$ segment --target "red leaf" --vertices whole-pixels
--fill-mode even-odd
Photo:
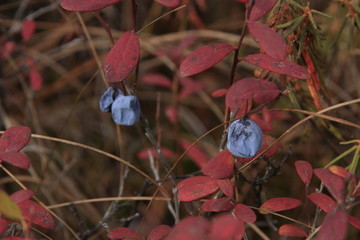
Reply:
[[[343,178],[346,178],[344,179],[350,178],[351,174],[345,169],[342,167],[333,165],[328,168],[328,170],[334,174]]]
[[[201,47],[196,50],[186,57],[182,62],[180,66],[180,76],[185,77],[191,76],[202,72],[210,68],[215,65],[228,55],[234,50],[234,47],[228,44],[217,44],[215,45],[210,45]]]
[[[0,55],[0,60],[8,58],[12,53],[15,49],[16,48],[16,44],[12,41],[7,41],[3,44],[0,43],[0,50],[1,48]]]
[[[352,216],[348,216],[348,222],[355,227],[355,228],[360,229],[360,219]]]
[[[332,173],[328,170],[327,169],[323,169],[317,168],[319,169],[314,169],[315,174],[321,181],[326,187],[331,194],[338,202],[342,202],[344,200],[345,190],[345,185],[344,180],[340,177]]]
[[[233,197],[234,192],[233,185],[229,179],[225,179],[221,180],[217,180],[217,183],[221,191],[227,196],[231,198]]]
[[[122,35],[112,48],[105,59],[104,66],[103,66],[107,80],[111,83],[120,82],[127,78],[132,72],[135,68],[139,61],[140,55],[140,46],[139,41],[137,35],[134,31],[128,31]]]
[[[75,11],[82,12],[93,11],[97,11],[107,7],[121,1],[122,0],[75,0],[77,1],[71,0],[62,0],[60,4],[63,9],[70,11]]]
[[[249,222],[254,223],[256,220],[256,215],[252,209],[246,205],[242,204],[237,204],[234,208],[234,213],[236,217],[240,220],[244,222]]]
[[[194,145],[187,153],[188,156],[201,168],[208,162],[208,158],[207,156],[198,146]],[[184,151],[188,149],[192,144],[192,143],[185,140],[180,140],[180,144]]]
[[[154,157],[158,157],[158,154],[155,148],[151,147],[146,149],[145,149],[141,151],[137,154],[137,157],[141,159],[147,159],[149,158],[148,151],[151,151],[152,156]],[[171,150],[167,148],[163,147],[160,148],[162,153],[165,158],[175,158],[176,156],[176,154]]]
[[[170,122],[174,124],[177,123],[178,119],[178,116],[177,111],[175,106],[170,106],[166,108],[165,113],[166,116]]]
[[[289,237],[306,237],[308,236],[307,232],[306,232],[302,229],[294,225],[290,224],[285,224],[281,226],[278,231],[279,235]]]
[[[316,239],[319,240],[341,240],[345,239],[347,231],[348,221],[347,215],[345,211],[339,208],[327,214],[321,226],[318,234]]]
[[[268,158],[269,158],[275,155],[282,147],[282,143],[276,139],[268,135],[264,134],[263,137],[262,145],[259,151],[260,152],[261,152],[276,141],[277,142],[265,152],[265,156]]]
[[[19,203],[24,202],[22,201],[28,200],[34,195],[32,191],[30,190],[20,190],[10,195],[10,197],[14,202],[18,204]]]
[[[262,119],[259,115],[260,114],[254,114],[250,116],[250,119],[254,121],[261,129],[263,131],[270,132],[272,131],[272,127],[270,123]]]
[[[54,229],[55,227],[55,222],[52,216],[46,209],[35,202],[30,200],[26,200],[19,203],[18,204],[19,208],[20,208],[23,215],[24,219],[32,223],[47,229]]]
[[[307,185],[310,183],[312,177],[313,171],[313,169],[310,163],[306,161],[296,161],[295,164],[296,169],[298,174],[303,182]]]
[[[228,150],[224,150],[218,154],[208,162],[206,163],[202,169],[202,173],[216,179],[221,179],[230,177],[233,174],[234,170],[234,160],[232,155]]]
[[[254,21],[256,21],[263,17],[263,16],[273,8],[278,0],[257,0],[255,1],[250,13],[249,20]]]
[[[268,103],[277,98],[280,92],[276,85],[272,82],[263,79],[253,78],[244,78],[234,83],[230,88],[227,93],[226,98],[226,105],[233,109],[238,108],[240,105],[253,98],[259,104]]]
[[[161,74],[153,73],[145,75],[142,79],[143,82],[153,85],[156,85],[162,87],[166,87],[170,89],[172,88],[171,80],[165,76]]]
[[[215,217],[212,222],[211,226],[210,235],[210,239],[213,240],[219,240],[238,239],[242,239],[243,235],[244,235],[245,231],[244,223],[235,218],[231,213],[225,213],[227,214],[222,214]]]
[[[181,1],[182,0],[155,0],[155,2],[157,2],[162,5],[167,7],[174,8],[180,5]]]
[[[180,99],[183,99],[193,94],[198,92],[206,87],[203,83],[194,81],[193,79],[186,77],[184,78],[180,78],[180,82],[184,87],[181,91],[179,95]]]
[[[265,53],[274,58],[280,60],[284,60],[286,57],[286,51],[287,47],[285,42],[281,36],[276,32],[266,25],[261,23],[255,22],[249,22],[248,25],[247,24],[250,33],[258,44],[259,44],[260,48],[265,51]]]
[[[300,200],[291,198],[284,197],[280,197],[278,198],[273,198],[268,200],[261,205],[260,210],[259,212],[262,214],[267,214],[268,212],[269,211],[274,212],[283,211],[295,208],[303,204],[302,203]]]
[[[4,233],[8,226],[8,221],[5,219],[0,217],[0,235],[2,235]]]
[[[147,239],[148,240],[159,240],[164,239],[165,236],[171,231],[171,227],[167,225],[158,225],[157,227],[153,228],[151,232],[148,234]]]
[[[34,69],[29,72],[30,85],[32,89],[36,90],[40,90],[42,88],[43,82],[43,78],[39,71],[38,71],[35,69]]]
[[[172,229],[168,235],[167,234],[166,240],[185,240],[183,239],[190,240],[207,240],[208,233],[210,229],[210,224],[206,218],[199,216],[190,216],[183,219]]]
[[[226,95],[228,90],[226,89],[219,89],[215,91],[210,94],[214,97],[222,97]]]
[[[35,21],[34,21],[31,19],[27,19],[23,21],[22,26],[22,32],[21,30],[22,39],[25,41],[29,40],[33,35],[35,31],[36,27]]]
[[[307,196],[315,205],[316,205],[324,211],[328,213],[329,212],[333,210],[336,204],[334,200],[327,195],[322,193],[312,193]]]
[[[216,180],[206,176],[197,176],[189,178],[183,180],[177,184],[178,192],[178,199],[181,201],[193,201],[209,195],[213,193],[219,188]]]
[[[12,236],[7,237],[1,238],[1,240],[36,240],[33,238],[27,238]]]
[[[28,169],[30,166],[30,161],[28,157],[28,156],[23,153],[19,152],[2,152],[4,153],[0,153],[0,162],[3,161],[8,163],[16,167],[18,167],[24,169]]]
[[[142,237],[137,233],[133,230],[125,227],[119,227],[114,229],[113,229],[108,232],[107,237],[111,239],[117,239],[130,238],[136,240],[142,240]]]
[[[9,128],[8,128],[1,137],[0,140],[0,147],[0,151],[10,152],[19,151],[30,141],[31,136],[31,132],[30,128],[23,126],[14,126]]]
[[[254,55],[249,55],[244,58],[243,59],[243,60],[252,64],[256,66],[276,73],[285,75],[290,77],[302,79],[306,79],[310,77],[309,73],[308,73],[306,68],[295,63],[291,62],[287,60],[286,59],[281,61],[274,58],[266,54],[252,54]]]
[[[231,201],[231,198],[227,197],[222,197],[224,198],[215,199],[211,199],[204,202],[201,206],[201,210],[207,212],[215,212],[226,211],[231,209],[235,206],[234,205]]]

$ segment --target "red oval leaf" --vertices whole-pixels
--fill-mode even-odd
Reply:
[[[215,45],[210,45],[201,47],[197,49],[185,58],[182,62],[180,66],[180,76],[185,77],[194,75],[202,72],[210,68],[215,65],[228,55],[234,50],[234,47],[228,44],[217,44]]]
[[[104,66],[103,66],[107,80],[111,83],[120,82],[127,78],[132,72],[136,66],[139,61],[140,55],[140,46],[139,41],[137,35],[134,31],[130,31],[123,34],[115,44],[110,51],[105,59]]]
[[[23,153],[19,152],[2,152],[4,153],[0,153],[0,162],[3,161],[8,163],[16,167],[24,169],[28,169],[30,166],[30,161],[28,157],[28,156]]]
[[[233,109],[239,108],[242,104],[247,102],[245,101],[250,101],[253,99],[259,104],[268,103],[275,99],[280,93],[278,87],[272,82],[263,79],[253,78],[244,78],[234,83],[230,88],[227,93],[226,98],[226,105]]]
[[[137,233],[133,230],[125,227],[119,227],[114,229],[113,229],[108,232],[107,237],[112,239],[116,239],[131,238],[135,240],[142,240],[142,237]]]
[[[336,210],[329,213],[328,213],[323,222],[321,226],[318,234],[316,239],[319,240],[341,240],[345,239],[347,231],[348,221],[347,215],[345,211],[339,208],[340,209],[334,209]]]
[[[255,0],[250,13],[249,20],[254,21],[256,21],[263,17],[263,16],[273,8],[278,0]]]
[[[22,26],[22,32],[21,30],[22,39],[25,41],[29,40],[33,35],[35,31],[36,27],[36,24],[34,20],[30,19],[27,19],[23,21]]]
[[[20,208],[23,215],[24,219],[32,223],[47,229],[54,229],[55,227],[55,222],[51,214],[43,207],[37,203],[33,201],[29,200],[26,200],[19,203],[18,204],[19,208]]]
[[[219,188],[217,183],[216,180],[206,176],[197,176],[189,178],[183,180],[177,184],[178,192],[178,199],[181,201],[191,201],[196,200],[209,195],[213,193]]]
[[[336,204],[334,200],[327,195],[322,193],[312,193],[307,196],[315,205],[316,205],[324,211],[328,213],[329,212],[333,210]]]
[[[70,11],[75,11],[82,12],[93,11],[97,11],[107,7],[111,5],[121,1],[122,0],[79,0],[73,1],[75,0],[62,0],[60,4],[63,9]]]
[[[155,0],[155,2],[157,2],[162,5],[167,7],[174,8],[180,5],[181,1],[182,0]]]
[[[208,235],[210,228],[210,223],[206,218],[199,216],[190,216],[181,220],[170,232],[165,239],[170,240],[185,240],[183,239],[192,240],[206,240],[208,239]]]
[[[165,76],[161,74],[153,73],[145,75],[142,79],[143,82],[153,85],[157,85],[157,86],[169,88],[171,89],[172,83],[171,85],[171,80]]]
[[[39,71],[38,71],[35,69],[34,69],[29,72],[30,85],[32,89],[36,90],[40,90],[42,88],[43,82],[43,78]]]
[[[267,211],[275,212],[289,210],[297,207],[303,204],[302,203],[300,200],[291,198],[284,197],[280,197],[278,198],[273,198],[268,200],[261,205],[260,210],[259,212],[262,214],[266,214],[269,212]]]
[[[148,240],[160,240],[164,238],[171,230],[171,227],[167,225],[160,225],[156,227],[148,234],[147,239]]]
[[[31,136],[31,132],[30,128],[23,126],[14,126],[9,128],[8,128],[1,137],[0,140],[0,151],[10,152],[14,152],[19,151],[30,141]]]
[[[294,225],[290,224],[285,224],[281,226],[278,231],[279,235],[283,236],[292,237],[306,237],[308,236],[307,232],[306,232],[302,229]]]
[[[328,190],[333,197],[338,201],[342,202],[344,198],[345,192],[345,185],[344,180],[340,177],[332,173],[328,170],[327,169],[323,169],[317,168],[319,169],[314,169],[314,174],[318,177]]]
[[[235,218],[231,213],[226,213],[228,214],[222,214],[215,217],[212,222],[211,226],[210,235],[210,239],[217,240],[239,239],[242,239],[243,236],[245,231],[244,223]]]
[[[267,148],[271,145],[273,145],[265,152],[265,156],[268,158],[269,158],[275,155],[283,146],[281,142],[269,135],[264,134],[263,136],[263,140],[262,145],[259,151],[260,152],[261,152]],[[277,142],[274,144],[272,143]]]
[[[219,89],[215,91],[210,94],[214,97],[222,97],[226,95],[228,90],[226,89]]]
[[[345,169],[342,167],[334,165],[331,166],[327,169],[334,174],[341,177],[346,179],[350,177],[351,177],[351,176],[350,172]]]
[[[201,148],[195,145],[196,146],[192,146],[190,150],[187,153],[188,157],[201,168],[202,167],[208,162],[208,158]],[[186,140],[180,140],[180,144],[184,151],[188,149],[192,144],[192,143]]]
[[[30,190],[20,190],[10,195],[10,198],[16,203],[20,203],[26,200],[28,200],[34,195],[32,191]]]
[[[280,60],[284,60],[286,56],[286,51],[287,49],[286,44],[282,37],[276,32],[266,25],[261,23],[255,22],[249,22],[248,24],[248,28],[250,33],[258,44],[259,44],[260,48],[265,51],[265,53],[274,58]]]
[[[229,210],[233,208],[234,206],[235,205],[231,202],[231,198],[227,197],[222,197],[224,198],[215,199],[211,199],[204,202],[201,206],[201,210],[205,211],[206,212],[217,212]]]
[[[277,60],[274,58],[266,54],[252,54],[254,55],[249,55],[244,58],[243,59],[243,60],[252,64],[256,66],[273,72],[295,78],[304,79],[310,78],[310,76],[306,68],[303,67],[295,63],[289,61],[285,59],[286,60]]]
[[[229,179],[225,179],[221,180],[217,180],[217,183],[221,191],[227,196],[231,198],[233,197],[234,191],[233,185]]]
[[[256,215],[252,209],[246,205],[242,204],[237,204],[234,208],[234,213],[236,217],[240,220],[244,222],[249,222],[254,223],[256,220]]]
[[[296,160],[295,165],[297,172],[301,179],[306,185],[310,183],[312,177],[313,171],[313,169],[310,163],[306,161],[297,161]]]
[[[348,222],[355,227],[355,228],[360,229],[360,219],[352,216],[348,216]]]
[[[216,179],[221,179],[230,177],[233,174],[234,170],[234,162],[232,154],[227,150],[218,153],[218,154],[208,162],[206,164],[202,169],[202,173]]]

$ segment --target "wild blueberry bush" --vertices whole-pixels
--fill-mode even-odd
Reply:
[[[13,1],[5,0],[0,3],[0,60],[1,64],[0,107],[1,124],[0,155],[0,238],[9,240],[20,239],[178,239],[182,240],[193,239],[324,239],[329,240],[360,239],[360,201],[359,156],[360,148],[359,47],[360,8],[358,0],[228,0],[224,1],[184,0],[105,0]]]

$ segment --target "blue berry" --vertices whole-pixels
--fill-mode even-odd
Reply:
[[[112,104],[111,108],[112,116],[114,122],[120,125],[124,125],[128,126],[133,125],[139,121],[141,112],[140,108],[140,104],[137,97],[133,95],[130,95],[126,96],[118,96]]]
[[[235,156],[239,157],[248,158],[254,157],[258,152],[261,146],[263,134],[259,126],[253,121],[246,119],[240,119],[235,121],[230,125],[228,129],[227,146],[228,150]]]
[[[111,107],[116,97],[124,95],[122,91],[122,90],[119,89],[114,87],[110,87],[106,89],[101,98],[99,102],[100,110],[103,112],[109,112],[111,111]]]

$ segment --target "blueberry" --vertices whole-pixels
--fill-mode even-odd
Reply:
[[[234,156],[246,158],[250,158],[256,155],[260,148],[261,147],[263,134],[259,126],[253,121],[246,119],[240,119],[235,121],[230,125],[228,129],[227,146],[228,149]]]
[[[119,89],[114,87],[110,87],[106,89],[101,98],[99,102],[100,110],[103,112],[109,112],[111,111],[111,107],[116,97],[124,95],[122,91],[122,90]]]
[[[140,104],[137,97],[132,95],[125,96],[121,95],[123,96],[118,96],[112,104],[111,108],[112,116],[114,122],[120,125],[126,125],[128,126],[133,125],[139,121],[140,116],[141,112],[140,108]]]

